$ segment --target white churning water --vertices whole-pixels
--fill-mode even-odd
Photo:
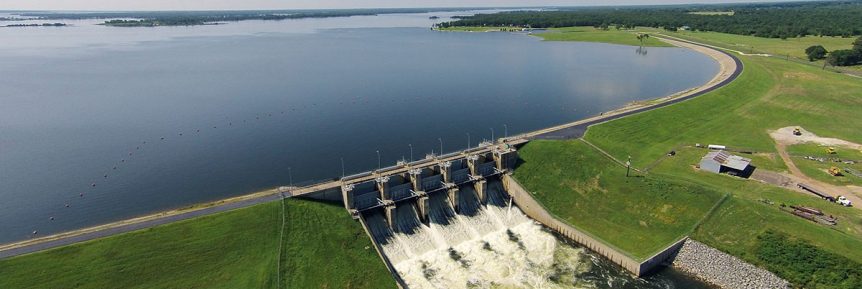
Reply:
[[[386,225],[385,219],[379,211],[365,216],[368,225],[377,242],[382,245],[384,253],[410,288],[550,288],[595,287],[586,280],[574,280],[574,276],[591,268],[593,261],[583,250],[560,242],[557,238],[527,216],[517,207],[509,205],[509,199],[498,181],[488,183],[488,205],[480,205],[471,186],[460,187],[459,203],[460,213],[455,213],[445,193],[437,193],[431,196],[430,225],[421,223],[413,206],[402,205],[396,209],[398,233],[391,231]]]

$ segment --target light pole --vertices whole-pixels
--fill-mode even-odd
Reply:
[[[293,187],[292,186],[292,168],[290,167],[288,167],[289,175],[289,186]]]
[[[491,142],[494,143],[495,141],[494,134],[494,130],[493,128],[489,128],[491,132]]]
[[[377,169],[380,170],[381,166],[381,158],[380,151],[378,150],[376,150],[378,162],[378,166]]]
[[[440,146],[440,156],[444,155],[443,154],[443,145],[442,138],[438,138],[438,139]]]
[[[504,128],[504,137],[507,138],[508,138],[508,128],[507,124],[503,124]]]
[[[342,176],[342,180],[345,176],[345,168],[344,161],[343,157],[340,158],[341,162]]]
[[[466,133],[468,142],[467,149],[470,149],[471,143],[470,133],[468,132]]]
[[[413,157],[413,149],[412,144],[408,144],[408,145],[410,149],[410,162],[413,162],[414,158]]]

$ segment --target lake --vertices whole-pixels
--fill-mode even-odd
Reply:
[[[592,116],[636,101],[661,97],[706,83],[719,71],[716,62],[704,55],[682,48],[648,48],[644,55],[635,47],[593,43],[547,42],[523,33],[461,33],[432,31],[428,14],[395,14],[378,16],[274,21],[247,21],[222,25],[188,27],[126,28],[95,26],[96,21],[66,21],[71,27],[0,28],[0,102],[0,243],[28,239],[34,229],[42,235],[71,230],[285,185],[339,177],[343,158],[347,175],[393,164],[398,160],[419,158],[442,149],[449,152],[476,145],[483,140],[535,130]],[[443,22],[456,13],[437,13]]]

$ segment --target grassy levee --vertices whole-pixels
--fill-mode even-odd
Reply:
[[[774,143],[768,134],[769,130],[798,124],[820,135],[841,138],[855,142],[862,142],[862,134],[858,133],[862,127],[862,122],[852,120],[858,119],[858,108],[862,106],[862,98],[857,93],[862,90],[862,82],[848,76],[827,72],[808,66],[773,58],[757,57],[741,57],[745,68],[741,76],[729,85],[706,95],[685,102],[646,113],[620,119],[590,128],[585,138],[617,157],[631,155],[636,166],[645,165],[664,155],[668,150],[680,144],[709,143],[729,145],[754,149],[761,152],[775,152]]]
[[[760,52],[783,56],[787,55],[802,59],[808,59],[804,49],[814,45],[821,45],[829,51],[852,48],[852,43],[856,38],[810,36],[784,39],[759,37],[713,32],[691,31],[685,31],[671,32],[663,31],[661,32],[673,36],[682,37],[693,40],[707,42],[715,44],[719,46],[737,50],[747,53],[760,53]]]
[[[596,42],[635,46],[640,46],[641,42],[636,37],[636,32],[628,30],[620,30],[612,29],[604,30],[591,27],[568,27],[564,28],[552,28],[543,33],[533,34],[547,41],[567,41]],[[648,38],[643,41],[643,46],[654,47],[671,47],[671,45],[654,38]]]
[[[268,203],[249,208],[213,215],[59,248],[0,261],[0,288],[275,288],[278,236],[281,219],[279,203]]]
[[[745,70],[738,79],[725,87],[685,102],[593,126],[587,131],[586,139],[620,160],[632,155],[635,167],[652,166],[644,178],[624,178],[624,168],[602,160],[603,156],[574,141],[533,141],[519,151],[525,162],[515,170],[515,176],[550,210],[567,221],[637,255],[642,255],[650,244],[666,242],[686,230],[679,224],[693,222],[717,196],[714,192],[731,194],[691,234],[692,238],[765,268],[781,268],[775,272],[800,286],[815,288],[847,288],[858,285],[862,277],[855,273],[839,278],[819,278],[830,272],[849,272],[843,267],[862,265],[862,214],[858,209],[841,207],[805,194],[754,181],[698,171],[695,166],[706,151],[692,146],[696,143],[729,145],[733,147],[752,149],[763,154],[748,155],[757,167],[786,171],[786,165],[776,155],[775,143],[768,135],[769,130],[798,125],[822,136],[839,138],[855,142],[862,142],[862,121],[856,121],[862,102],[862,82],[854,78],[783,59],[757,56],[740,56]],[[797,217],[780,209],[782,204],[814,207],[838,218],[838,225],[830,227]],[[847,261],[801,266],[807,256],[812,260],[829,260],[829,256],[843,256]],[[780,234],[791,238],[783,244],[764,244],[770,234]],[[661,209],[666,205],[681,212],[672,215],[676,222],[666,222]],[[791,153],[805,153],[812,148],[790,147]],[[645,226],[639,221],[650,218],[655,221]],[[712,39],[710,44],[721,44],[726,39]],[[809,44],[799,40],[793,50]],[[665,157],[669,150],[676,150],[676,156]],[[699,37],[709,37],[715,33],[701,33]],[[846,158],[857,156],[848,152]]]
[[[285,245],[283,255],[282,274],[286,281],[284,288],[395,288],[395,282],[375,250],[370,240],[357,221],[351,219],[343,207],[338,204],[329,204],[310,201],[288,200],[286,208],[286,218],[302,221],[287,221],[285,228]]]
[[[0,260],[0,288],[381,288],[394,287],[394,282],[375,252],[364,248],[371,245],[359,224],[350,219],[340,206],[301,200],[288,200],[283,244],[279,243],[282,220],[282,205],[278,201],[179,222],[36,253]],[[278,265],[280,244],[282,264]]]
[[[537,140],[529,143],[518,152],[522,160],[515,172],[514,177],[527,189],[553,214],[562,220],[602,240],[610,245],[639,260],[649,257],[690,232],[694,227],[721,197],[720,193],[713,190],[650,176],[626,177],[626,170],[580,141],[545,141]]]

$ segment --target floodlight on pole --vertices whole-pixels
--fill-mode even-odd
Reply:
[[[380,151],[378,150],[376,150],[377,157],[378,161],[378,165],[377,169],[380,170],[381,166],[381,158]]]
[[[438,138],[438,139],[440,146],[440,150],[439,155],[442,156],[443,154],[443,145],[442,138]]]

